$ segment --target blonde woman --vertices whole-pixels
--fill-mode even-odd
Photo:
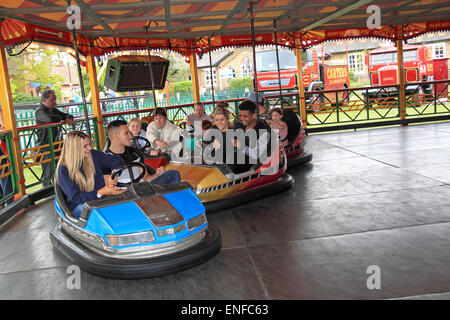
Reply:
[[[115,188],[116,181],[112,180],[109,175],[105,185],[102,169],[106,169],[110,171],[117,168],[123,164],[123,160],[119,157],[115,155],[110,155],[96,150],[92,150],[91,141],[88,135],[80,131],[73,131],[68,133],[65,139],[63,149],[56,170],[55,181],[66,195],[68,208],[72,211],[72,215],[76,218],[80,217],[82,208],[84,203],[89,200],[94,200],[109,195],[116,195],[126,191],[124,190]]]
[[[217,128],[218,129],[222,132],[226,132],[226,130],[232,127],[232,123],[230,121],[230,116],[231,114],[228,108],[228,104],[225,102],[219,102],[216,107],[212,115],[214,123],[214,124],[213,128]]]
[[[232,128],[232,124],[230,121],[230,116],[231,114],[227,107],[229,105],[225,102],[219,102],[212,115],[214,121],[214,125],[211,128],[206,134],[203,140],[205,144],[212,144],[212,148],[215,150],[211,153],[215,158],[215,163],[226,163],[227,159],[227,155],[232,157],[234,154],[234,150],[231,145],[231,141],[226,140],[228,130]],[[227,153],[228,150],[229,155]]]

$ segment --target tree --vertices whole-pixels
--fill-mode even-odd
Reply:
[[[161,56],[169,61],[169,66],[167,78],[167,81],[172,82],[176,82],[185,81],[189,80],[190,72],[190,67],[188,63],[186,63],[185,59],[181,56],[172,52],[166,52],[161,54]]]
[[[235,78],[231,79],[230,83],[230,87],[233,88],[246,88],[244,87],[252,88],[252,77],[243,77],[239,78]]]
[[[50,75],[50,70],[54,60],[53,58],[56,53],[46,50],[38,49],[40,50],[28,50],[19,55],[10,57],[8,59],[11,65],[10,70],[10,80],[13,96],[13,100],[18,97],[22,100],[27,96],[26,91],[26,87],[32,82],[40,85],[41,90],[50,87],[55,91],[57,98],[61,98],[61,85],[64,80],[60,75]]]

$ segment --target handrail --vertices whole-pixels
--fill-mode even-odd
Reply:
[[[61,122],[39,124],[28,126],[17,127],[18,131],[24,131],[36,129],[52,127],[58,126],[64,124],[66,124],[65,121],[61,121]],[[73,122],[81,122],[85,120],[85,118],[83,118],[77,117],[79,118],[74,118]],[[95,119],[95,116],[89,116],[89,118],[87,119],[91,120]]]
[[[359,128],[381,124],[390,125],[400,123],[398,118],[399,100],[396,95],[386,97],[382,95],[387,93],[386,88],[400,87],[395,85],[355,87],[330,90],[310,91],[304,92],[307,100],[312,94],[315,98],[307,102],[307,112],[306,123],[308,132],[315,132],[343,128]],[[22,156],[22,161],[19,170],[36,170],[31,174],[26,175],[24,179],[32,179],[26,181],[27,193],[34,188],[38,187],[44,180],[39,178],[41,165],[52,162],[53,171],[64,141],[56,141],[53,146],[48,145],[40,146],[36,145],[38,130],[47,129],[52,134],[50,128],[61,126],[63,135],[75,128],[82,130],[86,124],[84,117],[76,117],[71,127],[63,122],[29,125],[18,127]],[[406,85],[430,86],[434,88],[432,94],[423,94],[418,91],[407,96],[407,121],[416,122],[434,119],[450,119],[450,102],[441,98],[437,88],[444,87],[444,95],[448,95],[450,80],[435,80],[435,81],[408,83]],[[11,176],[14,186],[14,193],[17,193],[17,183],[15,167],[11,165],[14,161],[10,146],[11,131],[1,130],[0,137],[5,136],[9,145],[8,158],[9,173],[3,177]],[[119,111],[110,111],[102,113],[102,117],[107,119],[112,117],[154,112],[155,106],[149,108],[136,108]],[[167,110],[176,110],[168,115],[175,118],[177,122],[194,104],[193,102],[163,107]],[[137,99],[147,98],[152,96],[142,95],[138,96],[115,97],[102,99],[101,103],[113,103],[118,101],[133,100],[135,106],[143,106],[142,100],[137,103]],[[292,106],[297,106],[296,112],[300,111],[299,104],[300,98],[298,92],[283,93],[283,97],[289,98]],[[221,100],[230,104],[230,109],[237,108],[237,103],[246,98],[234,98]],[[105,125],[107,121],[99,123],[97,118],[91,113],[88,119],[96,129],[98,125]],[[80,103],[66,103],[58,105],[59,108],[63,107],[78,106]],[[274,98],[280,98],[279,94],[273,94],[265,96],[269,101]],[[203,101],[210,111],[212,101]],[[378,90],[371,98],[367,95],[373,90]],[[94,134],[98,141],[98,130],[94,130]],[[4,202],[11,198],[11,194],[8,198],[0,199]],[[337,94],[347,91],[348,95]],[[335,100],[326,98],[334,95]],[[315,96],[322,96],[322,102]],[[129,104],[125,107],[133,106]]]

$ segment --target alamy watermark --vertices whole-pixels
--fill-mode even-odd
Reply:
[[[71,5],[69,6],[68,6],[66,11],[69,15],[68,20],[67,18],[66,25],[69,30],[77,29],[75,30],[81,29],[81,10],[79,6],[75,5]]]
[[[275,170],[266,170],[260,173],[263,175],[275,174],[278,170],[278,165],[280,158],[280,147],[279,136],[276,131],[268,129],[251,129],[246,131],[243,129],[230,129],[223,133],[218,129],[212,128],[203,133],[201,127],[201,121],[194,124],[194,132],[184,137],[183,142],[175,145],[171,150],[171,159],[176,162],[196,164],[216,164],[239,165],[265,164],[265,167],[270,168]],[[177,140],[176,135],[171,140]]]
[[[381,24],[381,10],[379,6],[377,5],[371,5],[367,7],[366,12],[366,13],[371,14],[368,18],[366,22],[367,28],[371,29],[380,28]]]
[[[371,275],[367,278],[366,285],[369,290],[372,290],[377,289],[377,290],[381,289],[381,270],[379,266],[377,265],[371,265],[367,267],[366,272],[366,273]]]
[[[80,290],[81,288],[81,273],[80,268],[76,265],[71,265],[67,267],[66,272],[69,275],[66,280],[66,288],[70,290],[74,290],[75,289]]]

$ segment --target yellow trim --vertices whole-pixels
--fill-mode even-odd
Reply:
[[[190,55],[190,60],[189,58],[190,64],[191,74],[193,90],[194,102],[200,102],[199,78],[198,74],[197,61],[196,54],[194,50],[194,53]]]
[[[185,164],[177,164],[169,163],[166,167],[167,170],[171,169],[180,172],[181,180],[190,183],[196,190],[198,198],[203,202],[207,202],[224,199],[245,189],[252,180],[259,176],[259,174],[255,173],[251,175],[243,177],[235,181],[228,179],[217,167],[206,167],[197,165]]]
[[[13,150],[18,181],[23,181],[24,177],[22,163],[22,158],[20,148],[19,134],[17,129],[13,102],[11,89],[9,79],[10,79],[8,69],[4,41],[0,40],[0,101],[2,108],[2,113],[5,129],[12,132],[12,148]],[[20,197],[25,194],[25,183],[18,184],[18,193]]]
[[[91,52],[87,57],[88,74],[90,83],[92,102],[93,110],[94,114],[97,119],[97,131],[99,136],[98,138],[100,146],[99,145],[99,150],[103,150],[105,145],[105,135],[104,131],[102,114],[101,105],[98,87],[96,66],[94,56]]]
[[[299,93],[300,107],[301,117],[304,128],[306,128],[307,124],[306,100],[305,95],[304,88],[303,75],[302,58],[301,49],[299,49],[301,45],[300,40],[301,39],[297,38],[295,40],[296,47],[295,51],[297,66],[297,81]]]
[[[193,187],[198,188],[206,188],[217,185],[230,182],[222,173],[218,168],[210,167],[205,167],[197,165],[183,164],[179,164],[169,163],[166,167],[167,170],[173,169],[178,171],[181,175],[181,179],[190,183]]]

